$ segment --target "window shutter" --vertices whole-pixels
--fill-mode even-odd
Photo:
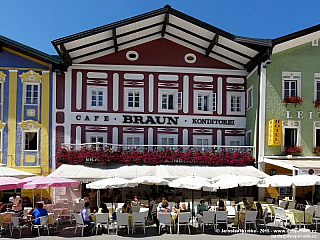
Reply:
[[[210,93],[210,111],[216,111],[216,93]]]
[[[176,95],[176,99],[177,105],[178,110],[182,110],[182,92],[178,92],[174,95]]]

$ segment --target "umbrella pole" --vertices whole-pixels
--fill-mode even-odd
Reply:
[[[192,205],[191,214],[193,212],[194,206],[194,191],[192,188]],[[193,216],[192,218],[192,227],[193,225]],[[196,213],[194,213],[194,216],[196,216]]]
[[[33,199],[33,209],[35,205],[34,191],[34,189],[32,189]]]

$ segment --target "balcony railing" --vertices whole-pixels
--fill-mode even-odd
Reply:
[[[239,151],[249,153],[253,153],[255,148],[254,146],[242,146],[220,145],[134,145],[120,144],[102,143],[98,142],[96,143],[86,143],[78,144],[62,143],[60,147],[70,150],[76,150],[85,147],[93,149],[111,149],[115,151],[120,149],[123,150],[133,150],[137,151],[152,150],[163,150],[167,149],[174,150],[179,150],[185,152],[192,150],[193,151],[197,150],[203,152],[220,152],[224,150],[226,151],[235,152]]]

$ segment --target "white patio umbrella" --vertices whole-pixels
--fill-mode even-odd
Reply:
[[[222,176],[218,176],[211,179],[212,182],[214,182],[213,186],[218,189],[218,188],[222,189],[237,188],[235,187],[253,186],[258,184],[258,183],[261,179],[254,177],[250,176],[236,175],[220,175]]]
[[[134,187],[138,185],[138,182],[134,182],[134,181],[122,178],[112,177],[114,178],[109,178],[100,180],[87,184],[86,185],[87,188],[94,189],[105,189],[109,188],[110,189],[117,188],[130,187]]]
[[[169,181],[155,176],[143,176],[141,177],[140,177],[132,179],[133,182],[136,182],[140,184],[149,185],[168,185],[169,183]]]
[[[292,176],[293,185],[298,186],[307,186],[320,185],[320,176],[314,175],[294,175],[296,176]]]
[[[0,177],[10,177],[23,178],[28,177],[36,175],[25,171],[17,170],[19,169],[9,168],[11,167],[0,166]]]
[[[269,176],[259,181],[258,185],[256,186],[261,187],[288,187],[292,186],[293,182],[292,176],[284,175],[272,175],[274,176]]]

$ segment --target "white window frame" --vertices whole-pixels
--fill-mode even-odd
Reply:
[[[24,82],[23,85],[23,101],[24,105],[29,105],[36,106],[40,105],[41,93],[41,87],[40,83],[34,83],[28,82]],[[38,87],[38,93],[37,102],[36,104],[32,103],[27,103],[26,99],[27,97],[27,87],[28,85],[32,85],[33,86],[37,85]]]
[[[252,130],[251,129],[247,131],[246,132],[245,140],[246,146],[252,146],[253,141],[252,136]],[[249,137],[250,135],[250,139]]]
[[[318,99],[317,98],[317,89],[318,91],[317,87],[317,83],[319,83],[320,85],[320,73],[315,73],[314,76],[314,100]],[[320,90],[319,88],[319,92],[320,94]],[[319,97],[320,99],[320,95],[319,93]]]
[[[143,112],[144,110],[144,89],[142,88],[124,88],[124,110],[127,111],[132,111]],[[139,107],[128,107],[128,93],[131,91],[138,91],[139,93]]]
[[[194,113],[207,114],[213,114],[214,111],[216,111],[216,93],[211,92],[213,91],[199,90],[194,90]],[[204,94],[202,95],[208,96],[209,100],[208,106],[208,110],[198,110],[198,98],[199,94]]]
[[[244,137],[242,136],[225,136],[225,145],[228,146],[244,146]],[[231,141],[239,141],[240,143],[240,145],[231,145]]]
[[[87,86],[87,110],[107,110],[107,87],[95,86]],[[103,99],[102,106],[92,106],[92,92],[95,91],[102,91],[103,95]]]
[[[286,97],[284,93],[285,89],[285,82],[288,81],[295,81],[296,83],[296,92],[297,96],[295,97],[301,97],[301,73],[299,72],[282,72],[282,99],[284,99]]]
[[[2,81],[0,81],[0,105],[2,105],[3,101],[3,96],[4,90],[3,92],[4,85]]]
[[[123,136],[123,144],[128,145],[128,138],[139,138],[139,144],[136,144],[139,145],[144,145],[144,134],[132,133],[124,133]],[[134,145],[136,145],[135,143],[131,144]]]
[[[246,105],[247,110],[248,110],[253,107],[253,85],[250,85],[252,86],[248,89],[247,90],[247,99],[246,103],[247,101],[247,107]]]
[[[313,125],[313,147],[317,147],[316,143],[316,139],[317,135],[316,134],[316,130],[319,130],[320,128],[320,123],[319,121],[315,121]]]
[[[231,91],[227,92],[227,110],[226,114],[229,115],[245,115],[245,93],[243,92],[229,92]],[[241,107],[240,105],[241,109],[240,111],[231,111],[231,99],[233,95],[238,96],[240,96],[241,100],[240,101]]]
[[[167,134],[162,133],[158,134],[158,145],[162,145],[162,138],[173,138],[174,142],[173,146],[174,145],[178,145],[178,134]]]
[[[178,96],[181,94],[177,89],[159,89],[158,94],[158,112],[166,112],[177,113],[179,109],[178,102],[179,101],[178,98],[182,96]],[[173,109],[163,109],[162,106],[162,94],[173,95]]]
[[[282,150],[284,150],[285,138],[285,129],[289,128],[292,129],[297,129],[297,145],[300,146],[301,146],[301,122],[299,121],[282,121],[282,142],[281,147],[282,145]]]
[[[94,143],[92,142],[91,142],[91,138],[93,137],[97,138],[101,138],[101,137],[103,138],[103,142],[99,142],[102,143],[106,143],[107,141],[107,133],[95,132],[86,132],[85,137],[86,135],[86,142],[89,143]],[[97,140],[96,143],[98,143]]]
[[[0,153],[2,151],[3,137],[3,130],[0,130]]]
[[[208,140],[208,144],[207,145],[203,145],[203,144],[200,146],[212,146],[212,135],[194,135],[193,138],[193,145],[198,145],[197,142],[199,139],[204,140],[204,139]]]
[[[37,152],[39,149],[39,140],[40,136],[39,135],[39,130],[29,130],[31,131],[24,130],[22,133],[22,141],[23,151],[26,152]],[[26,145],[25,146],[26,134],[29,133],[37,133],[37,149],[35,150],[29,150],[25,149]]]

